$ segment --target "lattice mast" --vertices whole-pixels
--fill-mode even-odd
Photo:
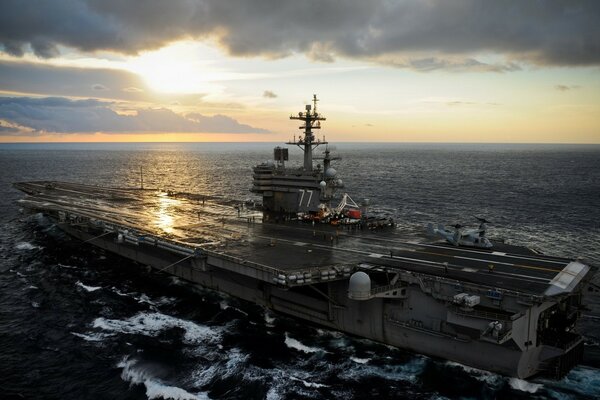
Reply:
[[[309,105],[306,105],[305,112],[299,112],[297,116],[293,115],[289,117],[292,120],[300,120],[305,123],[298,128],[304,130],[304,136],[299,136],[298,141],[293,141],[287,142],[287,144],[296,145],[302,149],[304,153],[304,170],[307,172],[312,172],[313,167],[312,163],[313,157],[312,158],[313,149],[322,144],[327,144],[327,142],[316,139],[313,133],[313,129],[321,129],[320,122],[327,119],[317,112],[317,104],[318,100],[316,94],[313,97],[313,106]]]

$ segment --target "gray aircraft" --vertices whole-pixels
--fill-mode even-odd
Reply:
[[[452,226],[455,230],[446,229],[444,225],[440,224],[435,229],[432,223],[428,223],[428,233],[433,236],[437,236],[441,237],[451,244],[458,246],[462,246],[484,248],[492,248],[493,246],[491,242],[485,236],[488,221],[483,218],[475,217],[480,223],[478,229],[463,230],[464,226],[457,224]]]

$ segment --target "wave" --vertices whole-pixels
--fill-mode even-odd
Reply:
[[[84,284],[80,281],[76,281],[76,286],[78,286],[82,288],[88,292],[93,292],[103,288],[100,286],[88,286]]]
[[[483,382],[489,385],[498,386],[502,383],[505,378],[500,375],[494,373],[486,370],[482,370],[472,367],[467,366],[456,362],[450,361],[446,361],[445,365],[450,367],[455,368],[462,370],[472,377],[479,381]]]
[[[573,392],[579,395],[589,396],[593,398],[600,398],[600,375],[597,368],[579,366],[574,369],[564,378],[560,382],[553,381],[545,382],[547,387],[551,389],[558,389],[562,391]],[[548,390],[552,392],[554,390]]]
[[[139,366],[137,361],[125,358],[116,366],[122,369],[121,378],[132,385],[143,384],[146,388],[146,395],[150,400],[157,399],[190,400],[206,400],[210,399],[206,393],[202,392],[194,394],[175,386],[168,385],[152,375],[150,372]]]
[[[224,300],[223,300],[219,302],[219,305],[221,310],[225,310],[229,309],[234,310],[246,316],[248,316],[248,313],[236,307],[230,305]]]
[[[71,269],[78,269],[78,267],[68,265],[60,264],[60,263],[56,265],[60,268]]]
[[[289,376],[292,381],[297,381],[302,383],[305,387],[310,388],[321,388],[330,387],[327,385],[314,382],[307,381],[303,379],[297,378],[293,376]]]
[[[110,290],[119,296],[132,298],[141,304],[147,304],[151,306],[156,307],[168,304],[173,304],[178,300],[174,297],[162,296],[155,300],[151,299],[148,295],[144,294],[139,294],[135,292],[130,293],[124,292],[113,286]]]
[[[28,251],[34,250],[41,249],[41,247],[34,245],[28,242],[18,242],[15,246],[16,249],[19,250],[30,250]]]
[[[303,344],[299,341],[295,339],[290,337],[286,331],[285,336],[285,343],[288,348],[300,351],[306,353],[320,353],[318,352],[329,353],[325,350],[320,348],[307,346]]]
[[[353,381],[368,377],[377,377],[393,381],[397,381],[416,382],[417,378],[423,371],[428,359],[422,356],[416,356],[408,362],[401,364],[397,364],[373,365],[365,363],[357,363],[353,361],[345,363],[339,376],[343,379]]]
[[[276,317],[270,313],[268,309],[265,308],[264,311],[264,315],[265,325],[268,327],[274,327],[274,324],[276,320]]]
[[[156,312],[149,313],[141,312],[134,316],[124,320],[100,318],[95,319],[92,326],[106,331],[128,334],[138,334],[146,336],[155,336],[166,330],[176,327],[185,330],[184,341],[189,344],[196,344],[204,342],[215,342],[220,340],[221,336],[220,332],[207,326],[197,324],[191,321],[181,319]]]
[[[539,389],[543,387],[543,385],[530,382],[521,379],[515,378],[510,378],[509,380],[509,384],[511,388],[522,391],[530,393],[536,393]]]
[[[93,342],[101,342],[105,340],[107,338],[113,336],[112,334],[96,333],[89,334],[85,334],[74,332],[69,332],[73,335],[77,337],[81,338],[86,341]]]
[[[250,355],[241,351],[240,349],[234,348],[226,352],[215,352],[204,355],[204,357],[211,361],[210,366],[207,368],[197,370],[193,372],[192,376],[193,380],[197,386],[205,386],[212,382],[215,378],[226,379],[239,374],[245,369]]]

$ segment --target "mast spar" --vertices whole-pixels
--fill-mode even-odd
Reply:
[[[327,142],[316,139],[313,133],[312,129],[320,129],[320,122],[327,119],[317,112],[317,104],[318,100],[315,93],[313,96],[313,106],[310,105],[306,105],[305,112],[299,112],[297,116],[293,115],[289,116],[291,120],[299,120],[305,123],[298,128],[304,130],[304,136],[299,137],[298,141],[288,142],[285,144],[296,145],[302,149],[304,153],[304,172],[312,172],[312,157],[313,149],[322,144],[327,144]]]

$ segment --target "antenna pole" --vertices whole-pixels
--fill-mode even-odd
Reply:
[[[143,168],[140,164],[140,185],[142,190],[144,189],[143,182]]]
[[[317,99],[316,95],[313,95],[313,107],[309,104],[305,106],[305,112],[299,112],[297,116],[293,115],[289,119],[295,120],[299,120],[305,123],[298,128],[305,130],[304,131],[304,137],[300,137],[298,143],[287,143],[290,144],[294,144],[302,148],[304,155],[304,172],[312,172],[312,154],[313,148],[323,144],[328,144],[324,141],[316,140],[316,139],[313,133],[313,129],[321,129],[320,122],[326,119],[316,111]]]

